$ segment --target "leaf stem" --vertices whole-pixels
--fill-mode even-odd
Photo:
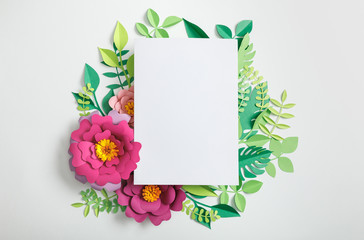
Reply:
[[[131,86],[131,84],[129,76],[127,75],[122,62],[122,57],[120,52],[119,56],[120,60],[120,66],[119,66],[121,70],[122,70],[127,81],[129,89]]]
[[[93,92],[94,99],[96,103],[97,107],[97,108],[100,112],[102,115],[103,116],[105,116],[104,112],[102,111],[97,100],[95,92]]]
[[[120,84],[121,88],[124,89],[120,78],[118,68],[116,67],[117,76]],[[120,52],[120,54],[121,54],[121,53]]]
[[[278,115],[275,123],[276,123],[273,127],[270,133],[271,136],[274,130],[275,130],[276,126],[277,125],[279,121],[281,116],[280,116],[282,112],[283,107],[281,106],[279,111],[279,115]],[[283,101],[282,104],[283,106]]]
[[[195,206],[200,205],[210,208],[213,208],[211,206],[204,204],[194,199],[187,193],[186,192],[186,197],[192,201],[195,205]]]

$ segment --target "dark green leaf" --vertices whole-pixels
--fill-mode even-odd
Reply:
[[[194,24],[190,22],[185,19],[183,19],[186,31],[187,34],[189,38],[209,38],[208,36],[201,28]]]
[[[105,87],[108,87],[106,88],[112,89],[116,89],[121,87],[120,84],[112,84]]]
[[[107,73],[103,73],[103,75],[110,78],[114,78],[118,76],[116,73],[112,72],[105,72]]]
[[[227,26],[223,25],[216,25],[216,29],[220,36],[225,39],[231,39],[232,37],[232,31]]]
[[[222,217],[223,218],[235,217],[239,217],[240,215],[234,208],[228,205],[224,204],[218,204],[220,205],[215,205],[211,207],[213,210],[217,210],[218,211],[218,215]]]
[[[271,161],[270,160],[269,158],[271,154],[271,151],[261,147],[257,147],[253,146],[252,147],[244,148],[239,149],[239,168],[241,168],[239,172],[240,177],[244,182],[244,176],[247,178],[254,178],[258,175],[260,175],[264,173],[266,171],[262,170],[267,166],[267,163]]]
[[[98,88],[100,80],[98,75],[96,71],[90,66],[87,64],[85,64],[85,71],[84,82],[86,86],[89,82],[90,83],[92,88],[94,88],[94,92]]]

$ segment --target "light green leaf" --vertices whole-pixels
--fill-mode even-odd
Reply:
[[[294,115],[288,113],[284,113],[280,115],[282,118],[288,118],[286,119],[291,118],[295,117],[294,116]]]
[[[115,45],[119,51],[123,51],[122,50],[126,45],[128,41],[128,35],[126,30],[122,24],[119,23],[121,22],[117,22],[117,25],[114,32],[114,41]]]
[[[162,29],[156,29],[155,34],[156,37],[159,38],[169,38],[168,32],[166,30]]]
[[[286,157],[279,157],[278,160],[278,165],[281,170],[285,172],[292,173],[294,170],[293,165],[290,159]]]
[[[97,87],[98,89],[99,83],[100,81],[99,76],[95,70],[90,66],[87,64],[85,64],[85,72],[84,81],[85,85],[90,84],[91,84],[91,87],[96,91]]]
[[[248,33],[250,33],[252,30],[253,24],[252,20],[244,20],[240,22],[239,22],[236,27],[235,32],[236,36],[243,37]]]
[[[275,134],[271,134],[271,137],[276,140],[281,141],[284,139],[280,136]]]
[[[259,191],[263,184],[262,182],[255,180],[251,180],[247,182],[243,185],[242,190],[246,193],[255,193]]]
[[[184,185],[182,188],[186,191],[194,195],[201,196],[212,196],[216,197],[218,196],[212,189],[207,186],[201,185]]]
[[[166,18],[163,23],[162,26],[164,28],[170,27],[177,24],[182,21],[182,19],[178,17],[174,16],[170,16]]]
[[[141,23],[136,23],[136,28],[139,33],[144,36],[147,36],[148,38],[149,35],[147,27],[143,24]]]
[[[238,193],[236,193],[234,197],[234,201],[236,206],[240,212],[244,212],[246,204],[246,200],[244,196],[242,194]]]
[[[98,207],[94,209],[94,213],[97,218],[99,215],[100,208]]]
[[[108,195],[105,189],[103,188],[101,191],[102,195],[106,198],[108,198]]]
[[[282,156],[282,146],[281,142],[273,139],[271,139],[269,147],[269,150],[273,152],[272,153],[274,156],[279,157],[281,154]]]
[[[209,38],[208,36],[201,28],[194,24],[190,22],[185,19],[183,19],[186,31],[187,34],[189,38]]]
[[[227,192],[226,193],[225,191],[221,193],[219,197],[220,203],[221,204],[228,204],[229,200],[229,196]]]
[[[276,127],[280,129],[287,129],[291,127],[285,124],[276,124]]]
[[[147,13],[147,17],[151,25],[152,26],[156,28],[158,27],[159,23],[159,17],[157,13],[153,10],[152,9],[148,9]]]
[[[276,116],[280,115],[278,111],[276,111],[272,106],[271,108],[270,106],[269,111],[275,115],[278,115]]]
[[[283,108],[288,109],[292,108],[297,104],[291,103],[283,105]]]
[[[281,148],[283,153],[292,153],[297,149],[298,143],[298,137],[288,137],[282,141],[282,145]]]
[[[287,93],[285,89],[282,94],[281,99],[282,103],[286,100],[287,96]]]
[[[273,165],[270,161],[267,166],[266,165],[265,169],[268,174],[269,175],[274,178],[276,174],[276,169],[274,165],[274,163]]]
[[[245,143],[246,145],[251,146],[256,146],[261,147],[266,144],[269,140],[270,138],[264,135],[257,134],[253,136],[248,139]]]
[[[229,27],[228,27],[224,25],[216,25],[216,29],[220,36],[225,39],[231,39],[232,37],[232,32]]]
[[[115,53],[111,50],[99,48],[99,50],[102,56],[104,62],[109,66],[113,67],[117,67],[119,66],[119,62],[117,57]]]
[[[74,203],[70,205],[73,207],[78,208],[83,206],[86,204],[80,203]]]
[[[127,63],[126,65],[129,76],[131,79],[134,75],[134,54],[132,55],[128,58]]]
[[[90,206],[88,205],[87,205],[84,210],[84,217],[88,217],[86,216],[88,215],[90,210]]]
[[[267,116],[263,116],[264,120],[268,123],[272,125],[273,125],[277,124],[273,121],[275,120],[273,120],[269,117]]]
[[[279,107],[281,107],[282,106],[280,102],[274,99],[270,99],[271,102],[275,105]]]
[[[261,131],[268,135],[270,135],[270,133],[268,129],[262,124],[259,124],[259,129],[260,127]]]

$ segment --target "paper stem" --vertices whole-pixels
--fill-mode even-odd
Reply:
[[[97,100],[95,92],[93,92],[94,99],[96,103],[97,108],[100,112],[102,115],[102,116],[106,116],[105,115],[101,109]]]
[[[280,116],[282,112],[283,107],[281,106],[279,111],[279,115],[277,116],[276,123],[274,126],[273,127],[270,133],[271,136],[276,127],[276,124],[279,124],[278,123],[280,119]],[[283,106],[283,101],[282,104]]]
[[[210,208],[213,208],[211,206],[204,204],[198,201],[193,199],[188,193],[186,193],[186,197],[189,198],[193,203],[194,201],[195,206],[200,205]]]
[[[116,70],[119,82],[122,89],[124,89],[120,78],[118,69],[116,66]]]
[[[120,52],[119,56],[120,54],[119,59],[120,57],[120,66],[119,66],[123,72],[126,79],[128,83],[128,87],[130,88],[131,86],[130,79],[128,75],[127,75],[122,62],[122,57]]]

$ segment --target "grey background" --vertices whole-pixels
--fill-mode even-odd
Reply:
[[[364,1],[231,1],[198,1],[194,0],[174,1],[0,1],[0,79],[1,83],[0,92],[1,113],[0,124],[0,180],[1,184],[0,209],[0,239],[188,239],[206,238],[215,239],[238,237],[242,239],[363,239],[363,145],[364,132],[362,107],[363,75],[363,35]],[[265,184],[259,193],[247,197],[247,208],[241,219],[223,219],[213,225],[213,230],[209,230],[191,221],[182,213],[174,213],[171,220],[156,228],[149,223],[138,224],[120,214],[110,216],[103,214],[97,219],[91,215],[84,220],[81,210],[70,207],[70,203],[79,201],[78,192],[86,187],[76,181],[67,166],[68,156],[67,149],[70,132],[77,127],[75,104],[70,92],[79,90],[85,61],[99,72],[103,72],[97,47],[110,48],[113,30],[118,19],[129,31],[130,41],[127,47],[132,48],[135,35],[134,23],[143,21],[145,11],[150,7],[155,9],[163,19],[170,15],[181,16],[199,25],[211,36],[215,36],[214,25],[220,23],[233,27],[241,19],[254,19],[254,28],[251,38],[257,51],[254,65],[269,82],[270,96],[277,98],[283,89],[288,90],[288,101],[296,102],[298,106],[291,111],[297,117],[289,123],[293,127],[284,132],[284,136],[300,136],[300,143],[297,152],[291,155],[295,168],[295,174],[278,173],[275,180],[266,175],[261,178]],[[172,36],[185,36],[183,23],[169,30]],[[102,84],[109,84],[113,80],[102,78]]]

